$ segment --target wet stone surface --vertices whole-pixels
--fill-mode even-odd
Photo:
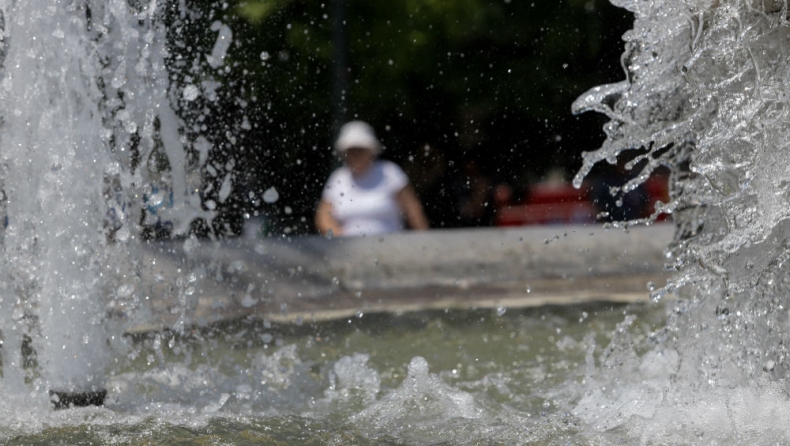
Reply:
[[[144,277],[158,277],[146,284],[154,297],[150,300],[150,319],[136,321],[127,328],[132,333],[168,328],[177,323],[207,324],[241,318],[288,322],[337,319],[358,314],[416,311],[433,309],[512,308],[603,301],[631,302],[648,299],[649,288],[663,285],[668,277],[664,267],[663,249],[671,239],[673,228],[670,224],[624,230],[582,226],[559,226],[538,228],[451,230],[396,234],[375,238],[331,239],[315,236],[288,239],[266,238],[234,240],[221,244],[207,242],[191,245],[186,250],[184,241],[152,246],[146,252],[145,265],[156,265],[155,271],[144,271]],[[179,287],[172,287],[179,275],[191,278]]]

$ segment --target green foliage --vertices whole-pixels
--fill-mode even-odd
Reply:
[[[289,0],[249,0],[236,5],[236,14],[255,24],[259,24],[268,18],[272,14],[286,5]]]

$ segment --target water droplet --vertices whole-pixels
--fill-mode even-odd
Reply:
[[[499,306],[496,308],[496,312],[497,316],[503,316],[506,312],[507,311],[506,307],[502,306]]]
[[[254,305],[259,301],[248,294],[246,295],[245,295],[241,302],[240,302],[243,307],[248,308]]]
[[[197,99],[200,93],[198,88],[194,85],[190,84],[185,87],[183,91],[183,97],[185,101],[191,102]]]
[[[119,286],[116,292],[119,298],[120,297],[128,297],[132,295],[135,289],[135,285],[133,284],[121,284],[123,285]]]
[[[276,202],[279,198],[279,194],[277,191],[274,187],[271,187],[265,191],[263,195],[263,200],[267,203],[271,204]]]
[[[162,191],[158,191],[150,196],[148,200],[148,205],[151,207],[158,207],[162,205],[164,201],[164,194]]]
[[[123,227],[117,231],[115,235],[115,239],[118,241],[123,243],[128,242],[131,236],[130,232],[127,227]]]

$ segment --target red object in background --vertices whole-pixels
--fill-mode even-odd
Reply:
[[[511,187],[504,185],[499,185],[495,190],[495,201],[496,209],[495,226],[514,226],[581,223],[591,223],[597,221],[598,210],[590,200],[588,188],[576,189],[570,184],[563,184],[536,185],[531,188],[526,198],[517,204],[512,201],[513,193]],[[668,178],[664,175],[654,175],[644,184],[648,195],[648,208],[651,213],[657,200],[667,204],[669,198],[668,189]],[[661,214],[655,221],[664,221],[671,217],[667,214]]]
[[[664,175],[653,175],[644,183],[648,194],[648,202],[649,200],[648,208],[652,212],[654,211],[656,202],[660,201],[665,204],[669,202],[669,198],[668,177]],[[662,212],[656,219],[656,221],[665,221],[670,219],[670,215]]]
[[[589,200],[585,190],[575,188],[569,184],[554,184],[552,185],[537,185],[531,188],[525,201],[518,204],[510,204],[506,201],[499,202],[499,198],[509,194],[496,192],[497,203],[496,220],[496,226],[520,226],[525,225],[586,223],[595,222],[597,211]],[[512,192],[508,195],[512,196]]]

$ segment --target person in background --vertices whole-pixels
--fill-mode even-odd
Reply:
[[[316,211],[315,224],[318,231],[324,235],[346,236],[379,235],[404,229],[404,219],[410,229],[417,230],[428,229],[429,225],[421,204],[406,174],[393,162],[377,159],[382,147],[372,127],[361,121],[352,121],[342,126],[335,144],[335,151],[345,164],[331,174],[325,186]]]
[[[462,161],[460,171],[454,183],[454,189],[457,205],[457,224],[462,227],[491,226],[494,221],[494,205],[493,188],[490,180],[484,173],[478,162],[471,158]]]

